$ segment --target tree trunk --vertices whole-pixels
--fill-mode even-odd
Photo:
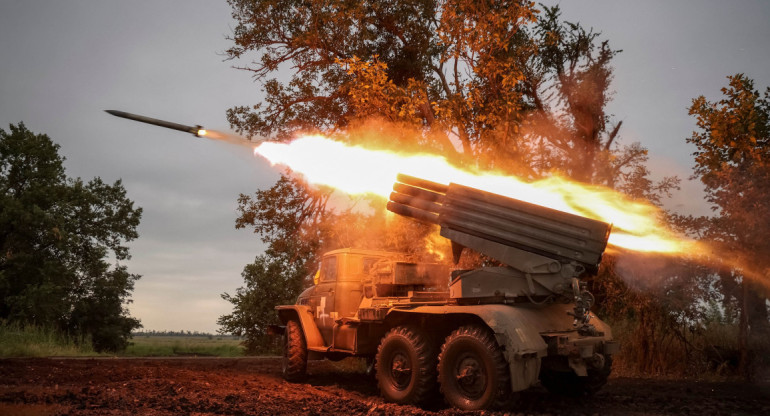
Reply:
[[[746,305],[748,310],[748,323],[751,333],[752,340],[756,340],[770,335],[770,320],[768,320],[768,313],[766,303],[767,299],[763,294],[763,288],[760,284],[753,282],[746,282],[749,294]]]
[[[748,323],[749,319],[748,317],[749,311],[748,306],[749,290],[749,286],[744,278],[743,282],[741,284],[742,291],[740,299],[740,310],[739,333],[738,345],[740,356],[738,371],[741,376],[748,381],[750,381],[749,353],[748,343],[749,329]]]

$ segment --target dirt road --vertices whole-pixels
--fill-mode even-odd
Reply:
[[[38,415],[57,414],[80,415],[166,415],[191,414],[268,415],[428,415],[503,414],[507,412],[461,412],[447,408],[439,400],[425,409],[385,403],[378,395],[375,382],[365,374],[346,372],[337,364],[326,362],[311,362],[309,366],[310,377],[302,384],[290,384],[280,378],[280,358],[184,358],[176,359],[0,359],[0,415]],[[516,406],[506,413],[531,415],[552,414],[617,415],[724,414],[770,415],[770,387],[735,383],[713,383],[612,378],[607,387],[594,398],[578,400],[555,397],[538,387],[518,396]]]

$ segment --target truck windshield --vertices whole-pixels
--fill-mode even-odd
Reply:
[[[335,281],[337,277],[337,264],[335,255],[322,260],[320,282],[328,282]]]

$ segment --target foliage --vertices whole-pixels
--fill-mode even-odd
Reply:
[[[728,77],[729,86],[721,89],[725,98],[713,103],[701,96],[693,100],[689,113],[696,117],[698,129],[687,141],[696,146],[694,176],[700,179],[705,186],[708,200],[721,215],[737,221],[747,221],[746,225],[754,225],[763,216],[749,215],[749,210],[761,210],[759,214],[766,214],[770,208],[770,201],[766,197],[770,192],[766,183],[770,172],[770,86],[765,92],[764,97],[754,89],[754,82],[741,73]],[[751,231],[746,238],[757,240],[756,231]],[[755,225],[766,226],[767,222],[763,221]],[[768,248],[770,243],[763,239]]]
[[[739,266],[756,275],[765,276],[770,272],[770,242],[766,237],[770,229],[770,129],[770,87],[766,90],[763,98],[754,88],[753,81],[740,74],[729,77],[729,86],[722,89],[724,98],[714,103],[708,101],[702,96],[693,100],[689,113],[696,117],[698,129],[688,141],[696,146],[694,174],[704,185],[707,199],[718,216],[714,218],[686,218],[689,229],[699,233],[705,238],[717,241],[734,256],[740,256]],[[749,260],[755,266],[749,267]]]
[[[693,100],[689,113],[696,118],[698,130],[687,140],[696,146],[694,176],[704,184],[707,200],[717,215],[710,218],[679,217],[678,222],[688,231],[699,235],[720,250],[714,259],[714,273],[718,277],[725,304],[735,303],[740,311],[740,329],[741,369],[748,377],[750,351],[770,344],[770,324],[767,306],[770,276],[770,242],[766,237],[770,231],[770,137],[770,87],[762,95],[754,87],[754,82],[741,73],[728,77],[728,86],[722,89],[723,98],[713,103],[701,96]]]
[[[597,298],[597,313],[612,324],[613,334],[621,345],[621,352],[613,363],[626,376],[649,375],[685,375],[702,374],[717,358],[707,357],[707,351],[715,346],[710,343],[709,335],[713,329],[730,326],[729,316],[715,320],[715,312],[730,313],[729,309],[713,309],[714,305],[720,303],[721,297],[713,288],[716,280],[708,267],[688,259],[676,257],[662,257],[654,254],[625,253],[621,256],[609,256],[603,260],[599,276],[600,282],[593,281],[592,291]]]
[[[604,280],[596,293],[604,315],[617,325],[619,336],[624,342],[621,357],[628,374],[700,374],[709,371],[722,375],[740,374],[746,378],[767,363],[766,359],[770,338],[767,304],[768,243],[763,237],[768,231],[767,213],[770,196],[767,191],[768,171],[768,91],[763,97],[754,89],[752,81],[740,74],[728,77],[730,86],[723,88],[724,99],[711,103],[702,96],[694,99],[689,113],[696,117],[698,130],[687,140],[696,146],[694,176],[704,182],[707,198],[716,213],[713,217],[670,215],[671,224],[680,231],[700,240],[708,250],[708,260],[681,258],[662,259],[640,255],[604,260]]]
[[[603,264],[605,278],[597,294],[604,314],[617,324],[620,338],[624,341],[621,361],[629,374],[702,374],[707,371],[723,375],[739,374],[749,379],[759,369],[770,364],[765,357],[770,349],[770,324],[767,306],[768,270],[768,244],[764,236],[769,231],[767,217],[770,200],[768,189],[768,138],[769,90],[762,96],[753,88],[753,82],[741,74],[729,77],[729,85],[721,90],[725,97],[714,103],[702,96],[693,100],[690,112],[696,119],[698,130],[687,140],[696,146],[694,176],[705,184],[706,196],[717,215],[697,217],[671,214],[669,220],[676,229],[701,241],[709,258],[682,258],[660,259],[639,255],[607,260]],[[634,278],[641,274],[645,280]]]
[[[227,55],[233,60],[256,54],[252,64],[240,68],[250,71],[264,86],[266,101],[252,107],[240,106],[228,110],[228,120],[239,133],[286,138],[298,131],[322,130],[328,133],[348,129],[361,120],[375,118],[422,129],[408,138],[421,148],[446,155],[450,160],[535,178],[557,172],[589,182],[632,188],[639,196],[669,190],[677,184],[670,178],[657,185],[646,181],[646,150],[637,144],[621,149],[616,148],[620,123],[612,125],[604,109],[611,96],[612,59],[617,53],[606,40],[597,45],[599,34],[572,23],[562,22],[559,7],[538,9],[528,1],[477,2],[466,0],[438,1],[420,0],[287,2],[230,0],[237,26]],[[291,80],[284,82],[273,76],[292,70]],[[461,152],[456,151],[453,142],[460,144]]]
[[[118,262],[129,258],[129,252],[124,243],[137,237],[136,229],[141,216],[141,208],[134,208],[119,180],[110,186],[97,177],[85,183],[81,178],[67,178],[58,146],[45,135],[35,135],[21,123],[10,127],[10,133],[0,129],[0,268],[0,318],[9,322],[57,328],[70,336],[83,342],[90,339],[96,351],[112,351],[125,348],[131,330],[140,326],[139,321],[128,316],[124,307],[138,275],[130,274],[120,263],[111,269],[106,259],[111,255]]]

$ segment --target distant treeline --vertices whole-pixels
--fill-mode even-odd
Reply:
[[[152,336],[168,336],[191,337],[217,337],[222,338],[222,337],[238,339],[241,337],[231,335],[213,334],[211,333],[185,330],[175,331],[162,330],[162,331],[151,330],[147,331],[135,331],[131,333],[131,337]]]

